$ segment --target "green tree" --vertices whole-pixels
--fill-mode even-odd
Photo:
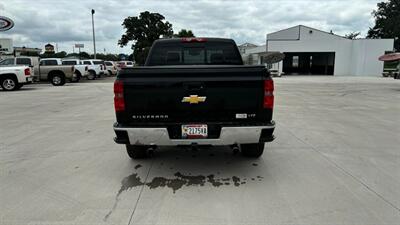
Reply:
[[[129,56],[125,54],[122,53],[118,55],[118,60],[123,61],[123,60],[127,60]]]
[[[62,58],[66,57],[67,53],[64,51],[60,51],[62,52],[58,52],[54,54],[55,56],[55,58]]]
[[[104,60],[105,58],[105,54],[101,53],[96,53],[96,59]],[[94,54],[91,54],[90,58],[94,59]]]
[[[145,11],[146,12],[141,12],[139,16],[129,17],[125,18],[122,25],[126,31],[122,36],[118,43],[120,47],[126,46],[130,41],[133,41],[132,47],[135,61],[140,65],[144,64],[146,58],[150,48],[153,42],[161,37],[170,37],[173,35],[172,24],[167,21],[165,21],[165,17],[158,13],[152,13]]]
[[[105,56],[105,60],[108,61],[118,61],[118,55],[114,54],[108,54],[106,55]]]
[[[55,54],[53,53],[42,53],[44,54],[40,54],[40,58],[55,58]]]
[[[65,56],[67,57],[72,58],[79,58],[79,54],[77,53],[69,53]]]
[[[399,25],[400,17],[400,0],[390,0],[385,2],[381,2],[377,4],[378,9],[373,11],[372,14],[375,18],[375,26],[369,29],[367,37],[370,38],[395,38],[395,46],[394,46],[397,51],[400,51],[400,23]]]
[[[350,33],[345,35],[345,38],[352,39],[356,39],[360,34],[360,32],[352,32]]]
[[[90,59],[90,55],[88,53],[83,51],[82,53],[81,51],[79,55],[81,59]]]
[[[195,37],[195,36],[191,30],[181,29],[183,30],[181,30],[176,34],[174,34],[174,37]]]

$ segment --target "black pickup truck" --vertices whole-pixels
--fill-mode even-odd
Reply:
[[[274,139],[273,132],[276,124],[272,119],[274,100],[274,86],[273,81],[267,69],[263,66],[244,66],[241,56],[234,41],[230,39],[210,38],[175,38],[173,39],[161,39],[154,42],[146,61],[145,66],[132,68],[127,68],[120,71],[114,84],[114,101],[116,116],[114,127],[116,135],[114,139],[116,143],[126,145],[128,155],[134,159],[146,157],[149,149],[153,149],[158,146],[203,145],[223,145],[230,146],[235,149],[240,149],[243,155],[251,157],[258,157],[262,155],[265,142],[270,142]]]

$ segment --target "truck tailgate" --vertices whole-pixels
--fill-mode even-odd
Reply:
[[[141,67],[122,70],[118,76],[117,80],[122,80],[124,87],[125,111],[117,113],[117,121],[127,123],[150,123],[174,121],[186,122],[191,123],[216,121],[221,122],[230,122],[247,120],[252,121],[265,117],[265,111],[261,113],[263,101],[263,90],[264,80],[269,78],[268,73],[264,66],[208,66],[175,66]]]

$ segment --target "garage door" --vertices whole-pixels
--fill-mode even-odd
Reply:
[[[283,72],[288,75],[292,74],[293,75],[333,75],[334,73],[335,53],[333,52],[285,52],[285,58],[283,62]]]

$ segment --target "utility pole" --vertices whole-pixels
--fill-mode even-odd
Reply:
[[[94,59],[96,59],[96,50],[95,37],[94,22],[94,18],[95,10],[93,9],[91,10],[92,20],[92,26],[93,38],[94,54]]]

